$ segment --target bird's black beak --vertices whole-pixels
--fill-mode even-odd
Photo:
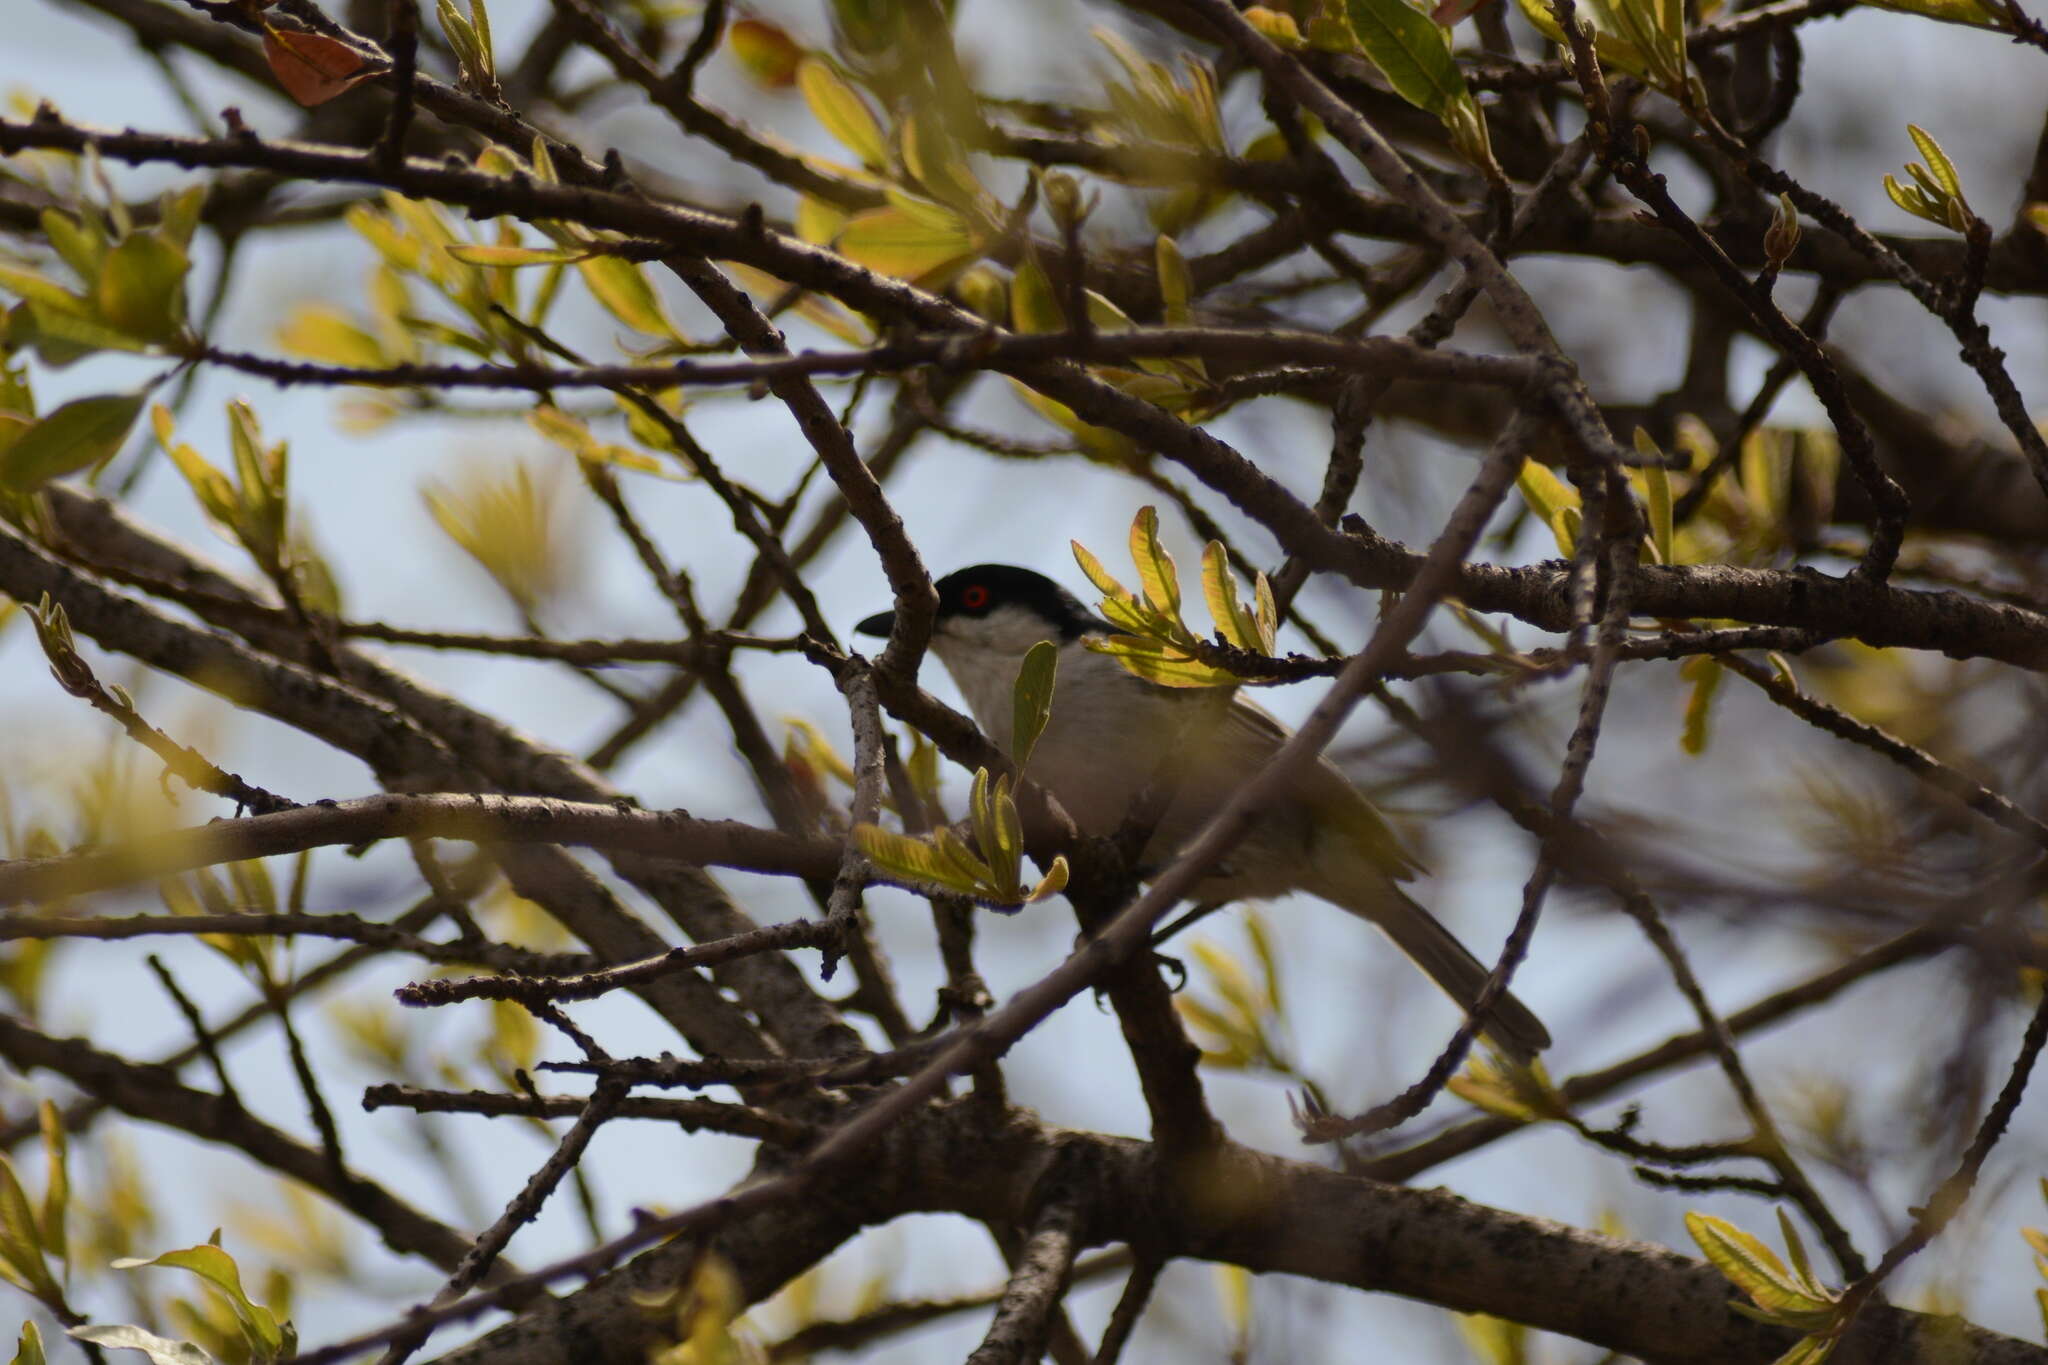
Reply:
[[[894,611],[884,611],[864,619],[854,627],[856,633],[882,637],[888,637],[894,628]]]

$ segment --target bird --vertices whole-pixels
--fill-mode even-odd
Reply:
[[[1176,689],[1144,680],[1087,644],[1116,631],[1055,581],[1031,569],[984,563],[940,577],[930,650],[953,678],[981,730],[1006,751],[1012,734],[1013,688],[1028,650],[1050,640],[1059,652],[1050,718],[1028,757],[1025,774],[1054,794],[1084,835],[1115,835],[1141,793],[1161,772],[1179,783],[1140,858],[1140,871],[1159,869],[1270,759],[1292,733],[1282,722],[1238,692],[1218,707],[1213,689]],[[1286,796],[1261,813],[1245,836],[1189,893],[1198,904],[1307,892],[1377,926],[1469,1015],[1490,970],[1399,885],[1422,870],[1381,814],[1330,760],[1322,758],[1298,771]],[[1482,1024],[1486,1038],[1504,1055],[1525,1064],[1552,1041],[1537,1015],[1511,994],[1501,995]],[[856,633],[887,637],[894,628],[893,610],[860,620]]]

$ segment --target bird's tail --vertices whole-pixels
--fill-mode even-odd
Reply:
[[[1383,875],[1366,878],[1347,878],[1339,894],[1325,894],[1325,898],[1376,925],[1464,1010],[1472,1011],[1491,969],[1477,959],[1448,929]],[[1552,1043],[1546,1027],[1528,1007],[1510,993],[1496,1000],[1482,1026],[1485,1035],[1497,1048],[1524,1064]]]

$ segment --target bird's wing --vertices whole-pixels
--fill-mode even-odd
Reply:
[[[1322,820],[1330,821],[1350,837],[1366,857],[1387,876],[1397,881],[1407,880],[1426,869],[1406,850],[1385,818],[1332,762],[1320,757],[1295,777],[1296,789]],[[1219,737],[1227,749],[1242,745],[1247,752],[1270,754],[1292,734],[1281,721],[1239,692],[1229,709]]]

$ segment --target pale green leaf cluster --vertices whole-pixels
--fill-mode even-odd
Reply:
[[[1525,1065],[1508,1062],[1497,1054],[1481,1055],[1475,1051],[1461,1071],[1446,1083],[1450,1092],[1488,1113],[1520,1123],[1555,1121],[1576,1125],[1578,1121],[1551,1084],[1540,1060]]]
[[[147,1258],[120,1257],[112,1263],[117,1270],[163,1267],[184,1270],[197,1277],[207,1294],[202,1304],[175,1297],[167,1306],[184,1339],[167,1337],[137,1325],[90,1325],[71,1328],[70,1336],[105,1348],[141,1352],[157,1365],[212,1365],[221,1359],[265,1365],[297,1353],[297,1331],[281,1310],[282,1300],[274,1293],[271,1307],[255,1301],[243,1287],[240,1269],[232,1257],[220,1247],[218,1229],[208,1243]],[[272,1289],[288,1293],[288,1284],[275,1276]]]
[[[47,208],[41,214],[42,233],[58,260],[45,267],[0,261],[0,293],[12,294],[17,301],[7,310],[0,340],[8,349],[33,349],[45,363],[60,367],[102,350],[142,352],[179,348],[187,342],[185,284],[190,268],[190,245],[206,194],[202,185],[163,194],[155,226],[138,228],[121,202],[110,198],[104,210],[80,196],[71,196],[65,208]]]
[[[116,1269],[159,1267],[182,1269],[196,1276],[231,1312],[250,1358],[259,1365],[295,1354],[298,1336],[291,1322],[283,1320],[272,1309],[254,1301],[245,1291],[237,1263],[219,1244],[218,1231],[209,1242],[189,1248],[167,1252],[151,1259],[123,1258],[114,1263]]]
[[[303,528],[292,523],[288,492],[289,456],[286,442],[266,442],[254,406],[238,398],[227,405],[233,478],[177,438],[170,410],[158,403],[150,411],[154,434],[216,528],[243,547],[266,576],[289,589],[299,607],[333,617],[341,610],[337,580]]]
[[[677,327],[642,264],[620,256],[622,238],[568,222],[541,220],[532,224],[547,241],[535,244],[511,218],[484,224],[471,236],[440,206],[386,191],[379,206],[355,204],[345,216],[351,227],[375,248],[379,259],[363,293],[369,316],[360,320],[329,305],[310,301],[291,310],[277,337],[286,349],[321,363],[353,367],[386,367],[418,362],[437,349],[516,364],[552,359],[543,331],[573,270],[595,304],[637,338],[620,349],[637,359],[659,359],[702,350]],[[525,159],[503,145],[485,147],[475,165],[483,173],[555,184],[558,177],[544,141],[537,137]],[[523,285],[523,267],[540,267],[537,286]]]
[[[1219,101],[1215,73],[1208,64],[1183,54],[1177,69],[1145,57],[1125,39],[1104,27],[1092,32],[1121,69],[1122,77],[1107,80],[1105,92],[1116,120],[1129,140],[1155,142],[1225,155],[1229,154]]]
[[[580,560],[576,547],[575,530],[555,476],[538,472],[529,461],[519,460],[502,467],[478,463],[464,468],[452,482],[431,482],[421,488],[423,502],[438,527],[488,574],[525,618],[532,618],[570,587]]]
[[[196,187],[162,197],[157,224],[139,229],[117,200],[104,212],[78,196],[75,214],[53,207],[41,213],[43,232],[57,259],[46,268],[0,260],[0,296],[15,296],[0,326],[0,353],[32,352],[44,363],[58,368],[100,351],[175,352],[191,343],[185,320],[185,281],[190,268],[189,248],[206,192]],[[64,475],[100,468],[120,450],[146,399],[146,391],[82,396],[40,416],[23,365],[0,363],[0,494],[12,499]]]
[[[1129,538],[1141,592],[1127,590],[1082,544],[1071,543],[1078,564],[1103,595],[1098,607],[1119,633],[1086,642],[1089,649],[1110,655],[1139,677],[1172,687],[1225,687],[1239,684],[1239,675],[1200,660],[1204,644],[1183,621],[1177,566],[1158,538],[1157,509],[1148,505],[1138,511]],[[1212,541],[1204,549],[1202,583],[1217,637],[1230,646],[1267,656],[1273,655],[1279,615],[1271,589],[1263,573],[1257,579],[1253,604],[1248,608],[1240,599],[1222,544]]]
[[[1090,367],[1091,373],[1125,393],[1174,412],[1194,415],[1206,410],[1213,394],[1206,368],[1199,359],[1175,358],[1140,359],[1132,365],[1099,365]],[[1066,292],[1057,289],[1035,256],[1028,256],[1017,268],[1008,287],[1008,320],[1013,330],[1023,334],[1049,334],[1069,330]],[[1083,422],[1065,406],[1019,383],[1015,391],[1038,413],[1073,436],[1084,454],[1100,462],[1127,469],[1142,469],[1151,459],[1126,437]],[[1155,243],[1155,261],[1168,324],[1187,321],[1194,287],[1186,262],[1173,240],[1161,235]],[[1135,323],[1114,302],[1092,289],[1083,293],[1088,325],[1101,334],[1112,335],[1134,331]]]
[[[489,14],[485,0],[468,0],[470,14],[465,16],[453,0],[436,0],[436,13],[441,30],[458,62],[461,83],[468,89],[487,99],[497,100],[500,96],[496,74]]]
[[[1683,527],[1675,524],[1675,502],[1717,454],[1715,442],[1702,423],[1682,416],[1677,423],[1677,445],[1685,460],[1681,469],[1670,469],[1659,446],[1639,427],[1634,434],[1634,447],[1644,458],[1643,466],[1628,470],[1631,487],[1640,503],[1647,532],[1641,551],[1646,562],[1661,564],[1725,563],[1759,566],[1782,562],[1799,550],[1803,526],[1824,525],[1831,507],[1841,451],[1831,430],[1760,427],[1746,433],[1731,471],[1717,478],[1706,498]],[[1583,520],[1578,491],[1536,460],[1526,460],[1517,483],[1526,506],[1549,530],[1562,555],[1575,552]],[[1679,737],[1682,751],[1696,756],[1708,746],[1710,713],[1726,670],[1714,657],[1700,654],[1680,663],[1680,679],[1687,686]],[[1772,652],[1770,664],[1789,685],[1798,686],[1786,659]],[[1513,661],[1502,640],[1488,641],[1505,665]],[[1671,629],[1683,623],[1659,621],[1656,629]]]
[[[992,781],[986,768],[977,770],[970,796],[969,826],[972,845],[949,826],[938,825],[928,839],[918,839],[871,824],[856,825],[852,834],[880,878],[918,889],[957,893],[1003,908],[1039,902],[1064,889],[1069,875],[1065,856],[1057,856],[1042,878],[1027,889],[1021,872],[1024,849],[1022,824],[1007,774]]]
[[[1596,55],[1602,66],[1610,66],[1657,85],[1675,98],[1702,104],[1704,98],[1686,66],[1682,7],[1669,0],[1591,0],[1577,11],[1582,25],[1590,30]],[[1548,0],[1516,0],[1523,15],[1549,39],[1570,53],[1570,46]]]
[[[171,913],[184,916],[246,914],[274,915],[280,910],[279,898],[264,859],[253,859],[224,864],[228,879],[224,884],[216,867],[201,867],[183,875],[162,879],[157,886],[160,899]],[[264,935],[209,933],[196,936],[262,985],[274,984],[279,979],[280,951],[277,939]]]
[[[1707,106],[1704,90],[1690,73],[1686,46],[1686,18],[1683,0],[1587,0],[1598,27],[1615,35],[1640,57],[1643,78],[1666,93],[1699,109]]]
[[[1194,984],[1201,987],[1176,994],[1173,1004],[1196,1038],[1204,1064],[1226,1069],[1267,1072],[1292,1078],[1301,1078],[1282,1041],[1286,1003],[1274,948],[1264,917],[1255,911],[1245,916],[1245,929],[1257,970],[1256,976],[1216,943],[1205,939],[1194,941],[1189,950],[1195,964]]]
[[[1814,1274],[1801,1238],[1789,1217],[1780,1208],[1778,1218],[1790,1262],[1789,1266],[1764,1241],[1722,1219],[1689,1210],[1685,1216],[1686,1226],[1708,1261],[1751,1300],[1730,1304],[1736,1311],[1762,1322],[1800,1332],[1803,1338],[1774,1365],[1820,1365],[1832,1351],[1844,1323],[1840,1309],[1842,1294],[1821,1284]]]
[[[1908,133],[1927,164],[1911,161],[1904,167],[1913,184],[1903,184],[1891,173],[1884,176],[1884,188],[1894,203],[1906,212],[1931,223],[1959,232],[1967,232],[1975,217],[1963,194],[1959,175],[1953,163],[1933,137],[1920,127],[1908,124]]]
[[[887,203],[851,215],[808,195],[799,207],[798,229],[807,240],[835,247],[841,254],[870,269],[932,288],[944,288],[975,262],[998,236],[1002,207],[982,186],[953,127],[959,115],[930,104],[904,111],[890,130],[850,79],[827,57],[812,53],[796,66],[795,81],[818,125],[855,156],[858,168],[819,163],[822,169],[880,187]]]
[[[1036,902],[1062,891],[1069,877],[1065,856],[1056,857],[1042,878],[1027,889],[1023,881],[1024,834],[1009,775],[992,780],[987,768],[977,769],[971,788],[967,823],[972,844],[944,823],[935,827],[929,838],[921,839],[870,824],[855,825],[853,837],[880,877],[916,888],[956,893],[1006,908]],[[1057,649],[1051,642],[1041,642],[1028,651],[1013,689],[1012,757],[1021,772],[1050,719],[1056,681]],[[928,811],[937,811],[937,751],[916,735],[909,772],[912,784]],[[794,722],[791,730],[815,742],[803,758],[852,785],[852,770],[803,722]]]
[[[1178,160],[1160,156],[1156,169],[1145,169],[1147,148],[1155,147],[1227,158],[1231,151],[1220,108],[1215,72],[1210,65],[1183,53],[1176,68],[1146,58],[1120,36],[1098,27],[1093,33],[1118,66],[1121,75],[1104,78],[1110,113],[1096,131],[1130,148],[1139,164],[1138,177],[1143,182],[1171,187],[1149,205],[1153,225],[1163,233],[1177,234],[1212,214],[1230,199],[1230,191],[1212,183],[1190,183]]]

